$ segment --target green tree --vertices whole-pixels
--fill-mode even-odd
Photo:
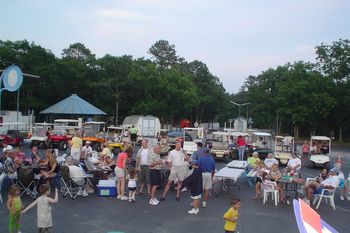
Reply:
[[[152,57],[156,63],[157,64],[158,64],[161,69],[165,69],[169,68],[173,65],[178,63],[179,59],[179,58],[176,53],[175,46],[175,45],[169,43],[168,41],[164,40],[158,40],[156,43],[151,46],[148,52],[152,55]]]

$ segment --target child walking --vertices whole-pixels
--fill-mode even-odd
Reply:
[[[228,210],[224,215],[223,217],[225,220],[226,221],[224,227],[225,233],[234,233],[236,229],[237,221],[239,217],[238,211],[241,206],[240,199],[238,198],[233,197],[231,200],[231,206]]]
[[[12,233],[20,233],[20,220],[22,207],[22,203],[19,194],[20,196],[20,188],[17,184],[13,184],[10,188],[8,196],[7,207],[9,211],[9,232]]]
[[[42,184],[39,188],[39,190],[41,194],[41,196],[21,212],[23,214],[30,209],[36,205],[37,205],[37,221],[38,233],[51,233],[52,231],[52,225],[53,227],[52,221],[51,204],[57,203],[58,201],[58,190],[59,189],[55,188],[55,198],[53,199],[49,197],[48,197],[50,190],[50,186],[46,184]]]
[[[135,169],[131,169],[129,172],[128,178],[128,182],[129,198],[129,202],[134,202],[136,201],[135,196],[137,186],[137,182],[136,171]]]

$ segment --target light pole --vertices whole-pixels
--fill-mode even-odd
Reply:
[[[240,112],[241,106],[245,106],[250,104],[251,103],[247,103],[239,104],[235,102],[231,101],[230,100],[231,103],[239,107],[239,115],[237,116],[240,116]]]

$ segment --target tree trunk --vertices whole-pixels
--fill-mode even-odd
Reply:
[[[118,98],[116,98],[115,113],[115,126],[119,125],[118,124],[119,112],[119,103]]]
[[[343,142],[342,135],[342,127],[339,127],[339,141],[338,139],[339,143],[341,143]]]
[[[279,114],[280,113],[276,112],[276,130],[275,134],[278,135],[279,135]]]
[[[296,124],[294,127],[294,138],[296,142],[299,138],[299,128]]]

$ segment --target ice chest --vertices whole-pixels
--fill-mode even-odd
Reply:
[[[115,180],[100,180],[97,186],[97,191],[98,196],[102,196],[109,197],[116,196],[117,191],[116,188]]]

